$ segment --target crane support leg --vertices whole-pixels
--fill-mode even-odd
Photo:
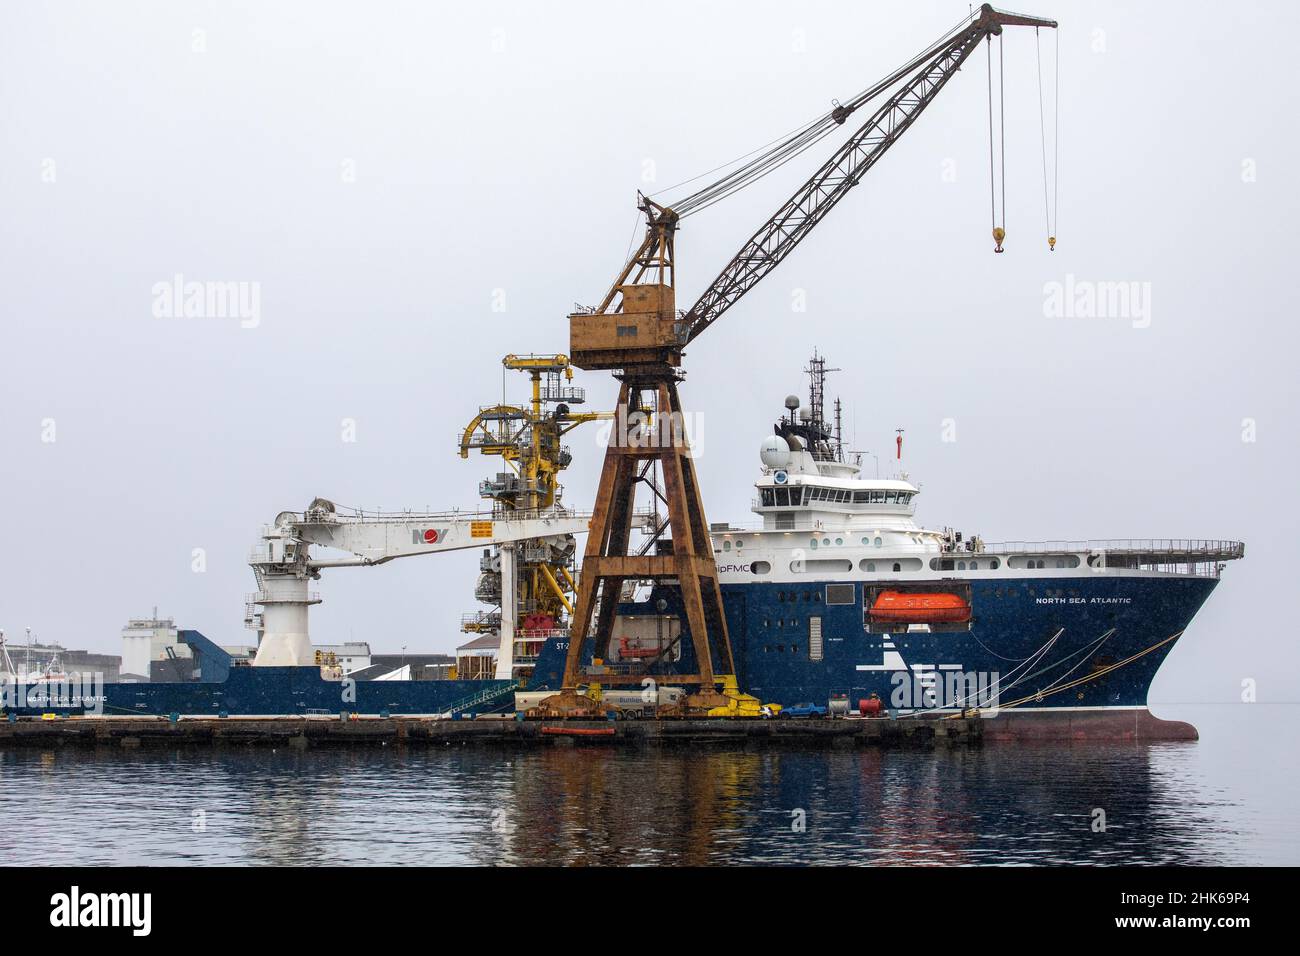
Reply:
[[[580,684],[595,681],[603,685],[640,685],[647,675],[639,671],[586,673],[580,664],[587,639],[593,640],[593,660],[606,660],[625,580],[677,581],[697,664],[696,674],[673,674],[671,682],[698,686],[688,705],[707,708],[726,702],[714,689],[715,673],[734,674],[716,564],[673,371],[665,368],[627,370],[620,390],[617,415],[606,455],[581,574],[563,685],[565,694],[571,697]],[[671,553],[635,555],[629,551],[636,488],[641,462],[654,459],[662,468],[669,521],[672,530]],[[656,397],[656,412],[651,428],[637,412],[646,393]]]

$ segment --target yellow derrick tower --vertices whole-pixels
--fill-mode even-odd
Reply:
[[[467,459],[472,451],[501,458],[503,468],[479,485],[480,496],[492,502],[492,512],[503,515],[521,512],[544,513],[563,509],[559,475],[573,459],[563,437],[582,423],[613,417],[608,413],[574,413],[571,407],[585,403],[585,389],[572,385],[573,368],[567,355],[509,355],[502,360],[504,368],[526,373],[530,380],[530,397],[526,405],[501,404],[482,407],[459,436],[459,455]],[[483,552],[475,597],[494,609],[466,615],[461,624],[464,632],[502,636],[510,631],[514,640],[501,642],[514,653],[498,657],[496,676],[526,681],[547,638],[567,628],[577,582],[574,567],[576,548],[573,536],[563,535],[495,546]]]

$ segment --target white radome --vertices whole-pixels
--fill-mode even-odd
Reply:
[[[785,439],[778,435],[772,435],[765,438],[760,446],[760,459],[763,465],[769,468],[783,468],[788,465],[790,458],[790,449]]]

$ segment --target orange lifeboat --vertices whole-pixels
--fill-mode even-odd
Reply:
[[[894,591],[884,591],[878,596],[869,613],[872,622],[905,624],[936,623],[965,623],[971,619],[971,606],[958,595],[947,593],[906,593]]]
[[[645,659],[655,657],[660,654],[660,649],[656,647],[633,646],[627,636],[619,639],[619,659]]]

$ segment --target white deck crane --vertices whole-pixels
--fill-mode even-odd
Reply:
[[[249,561],[259,588],[248,600],[250,619],[256,619],[252,607],[260,604],[262,635],[254,666],[301,666],[315,663],[308,627],[308,607],[321,602],[320,596],[309,589],[309,582],[319,578],[322,568],[376,566],[400,558],[502,544],[502,579],[514,578],[514,542],[539,539],[560,550],[573,549],[573,536],[587,531],[591,515],[558,509],[501,514],[445,513],[340,513],[334,502],[317,497],[303,513],[283,511],[265,530]],[[516,591],[503,587],[501,643],[496,672],[497,679],[509,679],[512,673],[516,607],[505,596]],[[313,545],[350,553],[351,557],[315,559],[310,552]]]

